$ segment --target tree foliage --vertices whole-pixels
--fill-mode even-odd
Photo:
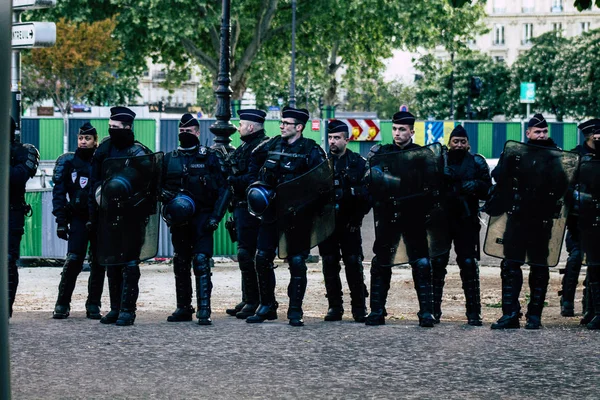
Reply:
[[[123,55],[119,50],[120,44],[112,35],[117,22],[112,18],[90,23],[85,22],[77,23],[61,19],[56,23],[57,35],[56,44],[52,47],[40,49],[34,49],[23,54],[23,95],[31,102],[51,98],[64,116],[74,102],[91,101],[95,100],[101,102],[107,98],[106,94],[99,93],[96,88],[100,83],[105,87],[114,86],[116,91],[118,86],[117,79],[114,73]],[[132,93],[122,90],[122,95],[127,96]]]

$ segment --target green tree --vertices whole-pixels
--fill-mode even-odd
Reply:
[[[111,36],[116,24],[114,18],[91,23],[74,23],[61,19],[56,23],[57,35],[56,44],[52,47],[32,50],[23,54],[23,95],[30,103],[46,99],[52,99],[65,118],[73,103],[92,100],[95,92],[100,102],[104,97],[98,93],[95,88],[98,83],[102,83],[106,86],[111,85],[116,85],[117,79],[114,72],[122,56],[119,52],[119,42]]]
[[[513,83],[508,98],[507,115],[520,115],[525,118],[525,106],[518,103],[520,86],[520,82],[534,82],[536,86],[536,102],[533,108],[541,112],[546,111],[555,114],[560,122],[567,113],[564,103],[563,93],[557,90],[558,71],[564,64],[563,55],[570,46],[570,40],[557,35],[553,32],[549,32],[532,39],[533,45],[529,50],[521,54],[512,65]]]
[[[356,81],[346,82],[351,88],[347,93],[344,108],[345,111],[376,111],[379,119],[391,119],[394,113],[396,113],[401,105],[407,105],[411,112],[417,116],[419,113],[419,103],[415,86],[406,84],[401,81],[397,80],[389,82],[385,82],[381,77],[364,79],[360,78]]]
[[[454,99],[456,119],[467,119],[468,103],[472,77],[478,77],[482,84],[480,95],[476,97],[471,96],[471,115],[473,119],[488,120],[497,115],[504,114],[507,100],[507,93],[511,83],[510,71],[504,63],[494,61],[490,56],[474,51],[461,51],[454,60],[454,82],[455,92]],[[452,61],[436,59],[433,55],[427,55],[418,60],[416,67],[422,74],[422,79],[417,80],[417,96],[420,106],[420,118],[447,119],[449,114],[451,99],[452,69]]]

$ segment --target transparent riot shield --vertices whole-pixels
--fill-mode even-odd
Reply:
[[[438,143],[414,149],[375,155],[369,159],[369,190],[375,201],[374,208],[376,243],[376,251],[380,264],[389,266],[408,263],[423,257],[435,257],[448,251],[450,243],[447,220],[444,209],[443,198],[444,184],[442,146]]]
[[[568,208],[565,204],[565,196],[574,179],[579,161],[579,154],[512,141],[508,141],[505,145],[503,154],[498,165],[500,172],[494,195],[494,211],[490,217],[483,250],[488,255],[522,263],[545,266],[554,266],[558,263],[566,226]]]
[[[278,246],[278,257],[283,258],[309,250],[328,238],[335,230],[335,200],[333,182],[333,171],[330,161],[326,160],[318,166],[301,176],[277,186],[275,199],[277,212],[277,227],[279,239]]]
[[[160,219],[158,209],[158,197],[163,157],[163,152],[133,157],[111,158],[105,160],[102,165],[102,173],[103,179],[100,197],[98,224],[98,238],[97,253],[99,265],[115,265],[137,260],[143,261],[154,257],[158,250],[158,236]]]
[[[585,161],[580,164],[578,176],[578,196],[579,216],[578,221],[580,232],[580,241],[582,256],[582,264],[590,266],[596,266],[600,265],[600,247],[597,241],[600,236],[600,161]]]

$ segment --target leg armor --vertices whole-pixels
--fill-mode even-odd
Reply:
[[[291,276],[288,288],[289,303],[288,314],[289,324],[293,326],[303,326],[303,314],[302,305],[307,285],[307,269],[305,261],[306,257],[303,255],[297,255],[288,259],[290,272]]]
[[[338,321],[342,319],[343,311],[342,286],[340,276],[341,267],[339,263],[339,256],[331,255],[326,255],[322,257],[324,281],[326,290],[326,296],[328,300],[329,309],[324,319],[326,321]]]
[[[371,268],[371,291],[370,304],[371,312],[367,317],[365,323],[367,325],[384,325],[386,312],[385,307],[387,296],[390,286],[392,271],[390,267],[382,267],[379,262],[377,256],[375,256],[372,261]]]
[[[69,316],[71,299],[76,283],[77,278],[82,269],[83,263],[83,257],[77,254],[69,253],[64,264],[58,290],[58,296],[53,315],[53,319],[64,319]]]
[[[502,308],[503,316],[495,323],[490,327],[493,329],[512,329],[520,327],[519,320],[521,316],[519,300],[519,296],[523,281],[523,277],[520,263],[504,260],[501,263],[502,295]]]
[[[136,305],[139,294],[139,283],[140,275],[139,261],[131,261],[124,265],[123,270],[123,285],[121,297],[121,307],[116,324],[120,326],[124,326],[133,325],[136,317]]]
[[[196,280],[197,316],[199,326],[200,325],[212,325],[212,320],[210,319],[211,311],[211,305],[210,300],[212,288],[211,275],[209,262],[209,258],[204,254],[200,253],[195,255],[193,261],[193,267]]]
[[[243,306],[236,312],[235,316],[240,319],[245,319],[254,315],[260,303],[260,299],[257,274],[255,264],[254,255],[244,248],[238,248],[238,261],[241,272],[243,299]],[[237,309],[238,305],[233,309]]]
[[[106,268],[107,274],[111,311],[103,317],[101,318],[100,322],[104,324],[111,324],[116,323],[119,315],[119,311],[121,307],[121,298],[123,282],[123,266],[111,266]]]
[[[103,316],[100,314],[101,298],[104,286],[104,282],[106,273],[106,268],[96,262],[93,254],[89,258],[90,270],[90,275],[88,281],[88,297],[86,303],[86,317],[92,319],[99,319]]]
[[[432,270],[430,261],[426,258],[421,258],[411,264],[415,290],[416,290],[419,302],[419,310],[418,314],[419,320],[419,325],[422,327],[433,327],[435,322],[433,315],[433,298],[432,275]]]
[[[443,290],[445,283],[445,278],[447,271],[447,267],[449,260],[449,252],[437,257],[431,258],[431,265],[433,277],[432,283],[433,285],[433,302],[434,300],[433,309],[433,315],[436,323],[439,323],[442,314],[441,307],[443,295]]]
[[[475,258],[457,259],[460,270],[463,290],[465,294],[466,306],[466,315],[469,326],[482,326],[481,315],[480,286],[478,262]]]
[[[191,321],[195,311],[191,304],[192,304],[192,292],[193,294],[191,275],[191,259],[176,253],[173,259],[173,267],[175,278],[177,309],[166,320],[170,322],[174,322]]]
[[[365,322],[366,316],[366,307],[365,300],[368,295],[364,281],[364,271],[362,261],[362,256],[358,255],[343,256],[343,258],[347,280],[350,291],[352,311],[353,318],[357,322]]]
[[[276,282],[273,263],[274,255],[264,251],[259,250],[256,256],[256,268],[258,280],[260,297],[260,304],[255,315],[247,318],[245,322],[252,323],[260,323],[266,320],[272,320],[277,319],[277,312],[278,304],[275,299],[275,290]]]
[[[582,263],[582,258],[578,242],[569,231],[566,238],[567,250],[569,254],[565,268],[560,270],[560,273],[563,274],[561,291],[559,291],[561,310],[561,316],[570,317],[574,316],[574,301],[580,272]]]

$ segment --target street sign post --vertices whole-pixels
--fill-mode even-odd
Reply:
[[[52,22],[29,22],[25,23],[21,23],[13,24],[12,29],[12,49],[23,49],[45,47],[50,47],[54,45],[56,41],[56,25]]]
[[[535,103],[535,98],[536,84],[533,82],[521,82],[520,87],[520,103],[526,103],[527,105],[526,113],[526,117],[529,118],[530,112],[530,104]]]

